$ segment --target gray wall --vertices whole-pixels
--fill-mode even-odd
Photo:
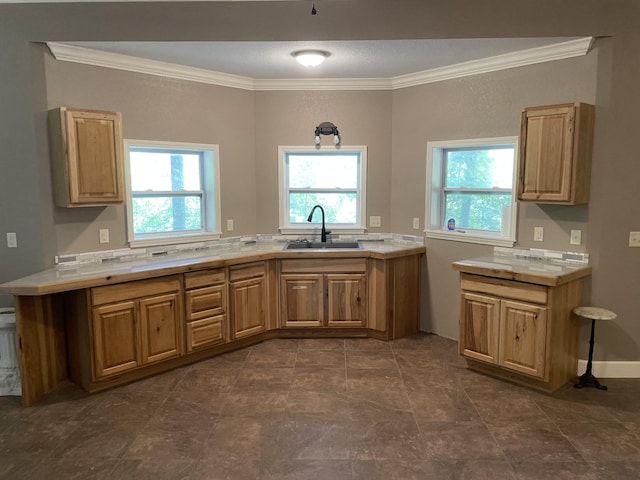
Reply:
[[[532,226],[545,225],[545,248],[568,249],[568,230],[582,228],[585,248],[591,255],[594,274],[586,289],[587,301],[616,310],[619,320],[599,327],[596,355],[599,360],[640,360],[640,297],[640,249],[627,248],[628,232],[640,230],[640,190],[636,185],[640,167],[635,151],[636,113],[640,108],[639,34],[640,1],[618,0],[614,10],[608,2],[579,0],[522,2],[487,0],[479,10],[471,0],[440,2],[365,0],[325,0],[317,17],[310,17],[307,2],[229,2],[105,4],[25,4],[0,6],[0,142],[3,146],[0,181],[0,283],[50,266],[54,253],[97,248],[97,230],[104,225],[113,230],[111,248],[123,243],[124,229],[122,211],[112,207],[77,214],[52,207],[44,112],[60,103],[123,111],[125,135],[220,143],[223,160],[223,218],[235,218],[236,234],[275,230],[275,147],[281,140],[272,121],[304,103],[299,119],[286,117],[282,143],[307,143],[311,128],[323,120],[335,121],[345,133],[345,143],[367,143],[370,147],[370,199],[367,213],[383,216],[383,230],[411,233],[411,217],[423,217],[426,140],[518,133],[518,112],[522,106],[579,100],[594,102],[597,106],[591,203],[585,207],[520,206],[519,243],[530,247]],[[564,36],[607,35],[588,56],[390,92],[253,93],[84,66],[54,62],[32,41],[81,40],[304,40]],[[454,338],[458,300],[450,262],[488,252],[486,247],[429,240],[428,272],[423,291],[428,304],[424,316],[424,327]],[[6,248],[5,232],[17,232],[19,249]],[[374,121],[391,127],[365,132]],[[586,331],[582,334],[582,357],[586,347]]]

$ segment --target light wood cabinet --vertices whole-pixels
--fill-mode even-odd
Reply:
[[[281,326],[287,327],[365,327],[367,320],[367,272],[366,259],[344,259],[300,260],[282,260],[280,280]]]
[[[229,302],[231,334],[231,339],[237,339],[257,334],[266,331],[266,318],[268,291],[266,282],[267,272],[265,262],[255,262],[248,264],[229,267]]]
[[[99,206],[119,204],[124,203],[124,170],[122,128],[121,113],[61,107],[49,112],[49,132],[54,192],[56,205],[66,207]]]
[[[595,106],[582,103],[568,104],[525,108],[522,113],[521,124],[518,188],[518,199],[522,201],[531,201],[541,203],[554,203],[571,205],[589,203],[589,194]]]
[[[185,273],[185,312],[186,344],[188,352],[213,346],[228,341],[227,306],[227,293],[226,276],[224,268]]]
[[[173,276],[156,280],[147,280],[109,286],[93,288],[90,293],[91,309],[91,325],[89,330],[93,368],[93,380],[125,372],[141,366],[158,362],[177,357],[182,354],[182,317],[181,284],[178,277]]]
[[[581,303],[582,289],[582,280],[575,280],[555,287],[461,273],[461,296],[459,350],[472,368],[546,391],[554,391],[576,375],[578,327],[571,314],[572,310]]]

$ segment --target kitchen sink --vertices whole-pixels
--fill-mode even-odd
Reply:
[[[329,242],[307,242],[305,241],[297,242],[288,242],[285,248],[286,250],[303,249],[357,249],[361,248],[360,242],[349,242],[345,241]]]

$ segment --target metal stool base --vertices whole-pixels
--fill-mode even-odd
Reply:
[[[578,383],[574,384],[574,388],[580,389],[586,387],[593,387],[602,390],[608,390],[608,386],[602,385],[594,375],[590,373],[585,373],[578,378]]]

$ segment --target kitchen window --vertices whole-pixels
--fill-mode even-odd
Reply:
[[[127,183],[127,205],[128,239],[131,245],[140,246],[188,242],[220,238],[219,163],[218,145],[193,144],[136,140],[125,140]]]
[[[513,246],[516,240],[517,210],[513,190],[516,179],[516,166],[517,136],[480,139],[428,142],[427,147],[426,237],[473,243],[503,246]]]
[[[322,221],[320,212],[316,212],[311,223],[306,220],[314,205],[321,205],[325,212],[325,221],[327,229],[337,233],[361,233],[365,231],[366,175],[367,149],[363,146],[352,147],[342,146],[338,149],[334,147],[279,147],[279,223],[281,233],[316,233]]]

